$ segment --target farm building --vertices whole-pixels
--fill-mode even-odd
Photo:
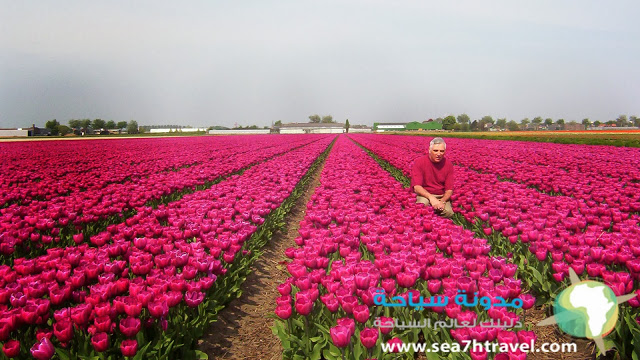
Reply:
[[[372,132],[372,128],[365,125],[351,125],[349,129],[349,133],[370,133]]]
[[[412,131],[435,130],[442,130],[442,123],[438,121],[429,120],[424,122],[395,123],[374,123],[373,131],[379,132],[390,131]]]
[[[0,129],[0,137],[25,137],[29,136],[29,130],[17,129]]]
[[[166,133],[181,132],[185,133],[192,132],[205,132],[208,130],[205,128],[152,128],[148,130],[151,133]]]
[[[249,135],[264,134],[268,134],[270,133],[270,129],[239,129],[233,130],[229,129],[231,130],[209,130],[208,133],[210,135]]]
[[[28,128],[0,129],[0,137],[21,137],[42,136],[51,136],[51,130],[46,128],[40,128],[35,126],[35,124]]]
[[[278,127],[280,134],[308,134],[331,133],[336,134],[345,132],[345,124],[337,123],[290,123],[288,124],[283,124]]]

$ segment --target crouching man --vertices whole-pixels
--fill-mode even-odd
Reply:
[[[411,174],[411,186],[413,190],[417,195],[416,203],[420,203],[432,206],[436,213],[442,216],[449,218],[454,215],[450,199],[453,192],[453,164],[445,158],[446,144],[442,138],[438,137],[430,141],[427,155],[421,157],[416,160],[413,166]]]

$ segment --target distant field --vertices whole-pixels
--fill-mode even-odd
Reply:
[[[434,136],[464,138],[490,139],[497,140],[512,140],[557,143],[572,144],[605,145],[631,147],[640,147],[640,129],[636,130],[600,131],[537,131],[495,132],[484,133],[472,132],[448,133],[450,132],[399,132],[395,134],[422,136]]]

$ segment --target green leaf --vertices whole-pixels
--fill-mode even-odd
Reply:
[[[362,346],[359,344],[358,344],[354,346],[353,351],[353,358],[358,359],[364,358],[362,357],[363,351]]]
[[[71,360],[70,355],[68,351],[63,349],[57,348],[55,350],[58,355],[58,356],[60,359],[61,360]]]
[[[538,270],[531,266],[528,266],[528,268],[532,273],[532,274],[540,284],[544,284],[546,282],[543,282],[542,276]]]
[[[441,358],[438,354],[433,352],[429,352],[425,351],[426,358],[429,360],[440,360]]]
[[[322,343],[316,343],[312,350],[311,354],[309,354],[309,356],[310,360],[319,360],[321,359]]]
[[[309,339],[312,343],[316,343],[320,342],[323,338],[322,336],[318,336],[316,337],[312,337]]]
[[[145,346],[138,350],[138,351],[134,357],[133,356],[133,360],[141,360],[146,358],[145,355],[152,342],[148,342]],[[140,331],[139,334],[141,333]]]
[[[195,354],[199,360],[208,360],[208,355],[205,353],[199,350],[194,350]]]

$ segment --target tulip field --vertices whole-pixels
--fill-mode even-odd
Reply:
[[[640,291],[640,148],[449,138],[445,157],[454,163],[455,183],[452,204],[456,214],[451,220],[436,215],[430,207],[417,203],[407,180],[414,160],[426,153],[430,137],[368,134],[312,134],[158,138],[0,143],[4,161],[0,176],[0,358],[65,359],[203,359],[208,357],[196,345],[228,303],[242,294],[242,285],[266,245],[282,226],[312,174],[323,166],[292,245],[282,254],[288,278],[278,285],[268,321],[283,350],[275,359],[414,359],[414,353],[385,353],[381,345],[416,342],[462,344],[469,340],[503,343],[527,343],[539,340],[531,313],[548,311],[557,294],[569,284],[569,268],[582,279],[593,278],[608,284],[617,296]],[[618,326],[604,341],[620,359],[637,359],[640,352],[640,298],[619,306]],[[394,319],[406,322],[521,322],[525,326],[513,329],[478,326],[433,330],[415,327],[397,328],[379,326]],[[456,353],[421,353],[425,359],[537,359],[519,350],[496,353],[475,350]],[[415,303],[421,295],[452,299],[446,306],[423,309],[379,306],[374,297],[381,293]],[[462,306],[452,301],[461,291],[490,299],[522,300],[519,308]]]

